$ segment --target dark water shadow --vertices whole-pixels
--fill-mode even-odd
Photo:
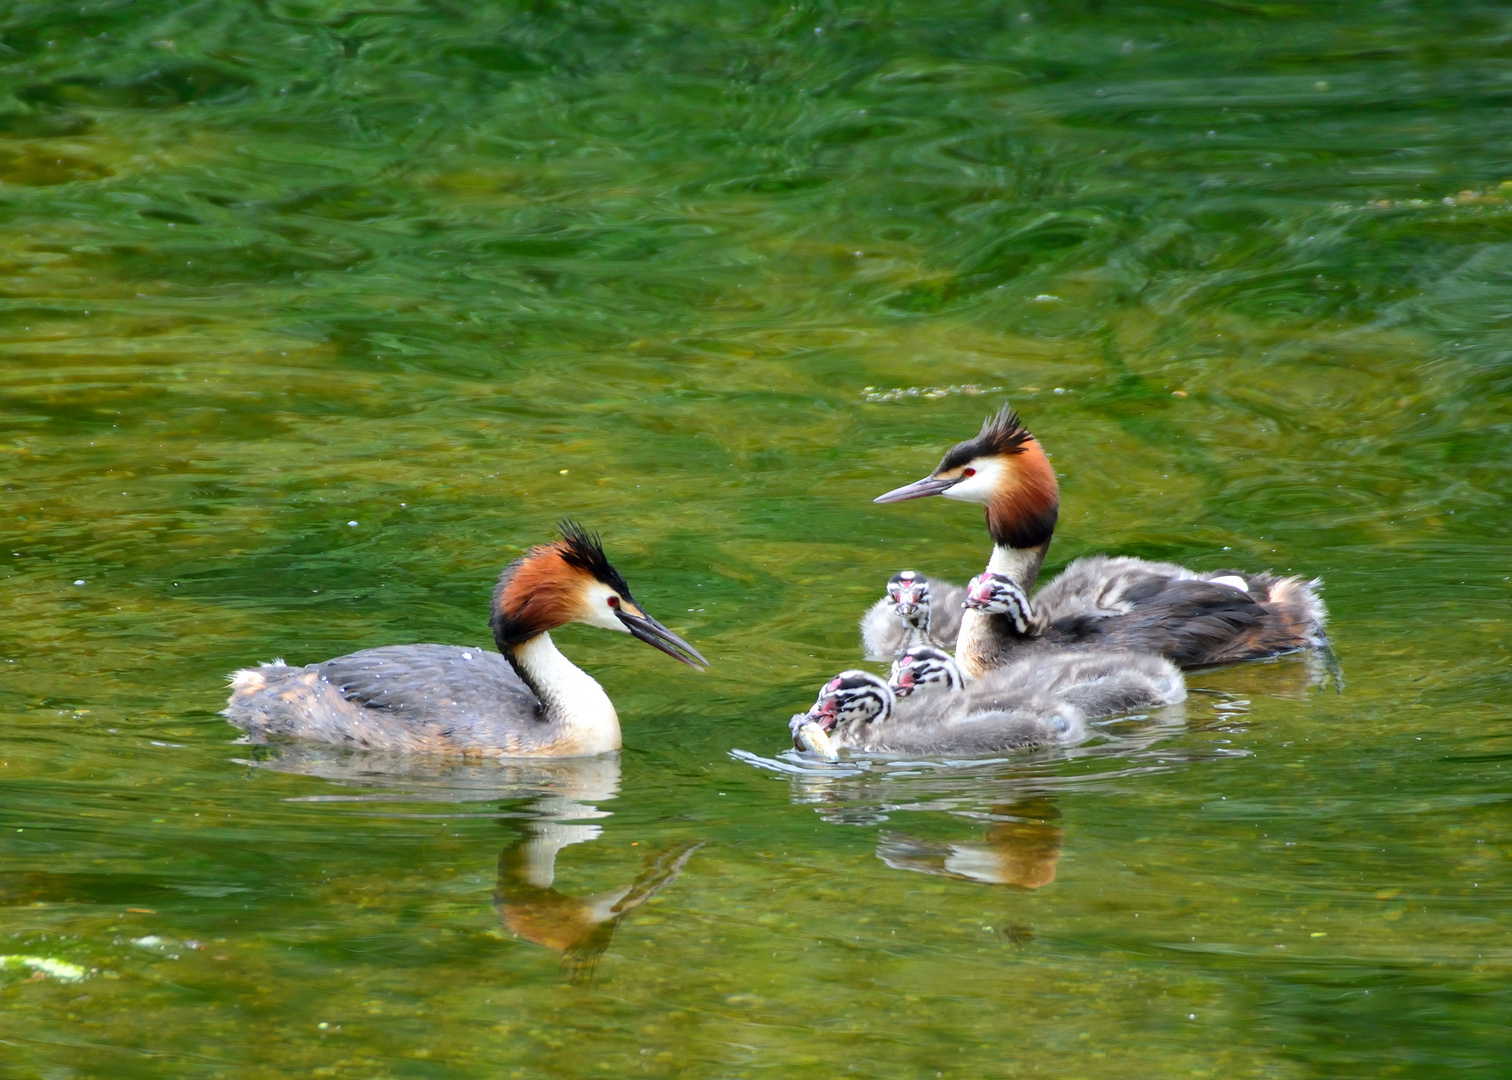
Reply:
[[[470,759],[449,756],[349,750],[319,744],[285,743],[268,746],[247,744],[252,757],[235,759],[238,763],[273,771],[315,777],[328,781],[339,791],[292,797],[287,801],[392,804],[420,803],[523,802],[528,808],[508,816],[566,815],[564,819],[609,816],[595,805],[618,797],[622,767],[617,755],[578,759]],[[400,810],[384,816],[416,816]],[[450,812],[446,817],[466,816]],[[495,817],[497,813],[473,815]]]
[[[1345,685],[1342,665],[1330,646],[1317,647],[1240,663],[1186,671],[1186,678],[1189,694],[1219,693],[1234,696],[1254,695],[1291,700],[1303,700],[1330,689],[1337,695],[1343,695]]]

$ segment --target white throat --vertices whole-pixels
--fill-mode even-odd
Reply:
[[[978,679],[1000,661],[995,624],[1004,617],[969,608],[963,614],[955,652],[955,659],[963,675],[969,679]],[[1044,557],[1044,548],[1024,549],[995,545],[987,567],[988,572],[1001,574],[1011,579],[1027,594],[1037,576]]]
[[[1008,577],[1026,591],[1032,587],[1043,559],[1043,551],[1038,548],[1024,549],[995,545],[987,567],[987,572],[1001,574]]]
[[[594,824],[569,824],[554,822],[545,822],[537,825],[531,830],[536,834],[526,843],[524,877],[528,884],[543,889],[550,888],[554,883],[555,861],[560,851],[569,845],[591,841],[603,834],[601,827]]]
[[[622,746],[620,727],[614,705],[598,682],[575,665],[555,647],[548,633],[542,633],[511,649],[521,675],[540,698],[548,721],[563,728],[559,754],[585,756],[618,750]]]

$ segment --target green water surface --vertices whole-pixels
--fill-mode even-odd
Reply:
[[[1506,1077],[1512,1070],[1512,717],[1507,636],[1512,583],[1512,13],[1481,2],[844,2],[85,0],[0,5],[0,956],[0,1077],[1047,1077]],[[860,660],[854,620],[903,566],[964,580],[988,555],[978,511],[936,500],[876,508],[870,497],[917,477],[1004,399],[1017,405],[1062,472],[1063,514],[1048,570],[1093,551],[1321,576],[1344,688],[1303,658],[1194,674],[1183,710],[1116,724],[1089,747],[992,763],[920,762],[828,777],[774,774],[729,754],[773,755],[823,678]],[[597,530],[641,602],[714,661],[702,676],[627,638],[577,628],[557,638],[617,701],[627,746],[618,760],[554,767],[457,765],[246,747],[217,714],[233,667],[412,641],[486,645],[486,598],[497,570],[569,513]],[[539,853],[566,841],[547,886]]]

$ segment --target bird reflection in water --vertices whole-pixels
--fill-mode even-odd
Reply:
[[[553,887],[556,857],[563,847],[597,838],[600,829],[595,825],[574,825],[546,820],[510,823],[520,828],[521,835],[500,852],[494,902],[502,925],[523,939],[552,949],[561,954],[561,970],[570,983],[588,984],[614,933],[628,915],[675,881],[690,857],[703,843],[698,841],[682,842],[648,854],[642,870],[628,886],[584,896],[564,894]]]
[[[972,767],[949,768],[927,762],[893,763],[904,767],[886,769],[858,768],[848,773],[791,770],[793,802],[812,805],[822,819],[838,825],[875,826],[893,820],[898,813],[986,823],[978,837],[947,842],[889,829],[880,830],[875,855],[891,868],[966,881],[1032,890],[1053,884],[1064,842],[1061,814],[1043,780],[1016,770],[1000,771],[1004,762],[1000,759]],[[760,763],[753,754],[738,759]]]
[[[618,757],[470,760],[433,756],[346,751],[307,744],[280,746],[267,757],[240,760],[242,764],[318,777],[358,791],[306,795],[290,800],[303,802],[428,803],[506,802],[510,808],[500,821],[516,835],[499,853],[494,905],[503,926],[525,940],[560,953],[563,976],[573,983],[588,983],[615,932],[628,915],[674,882],[702,841],[679,842],[649,852],[638,876],[622,887],[586,896],[570,895],[554,889],[558,855],[565,847],[598,839],[604,831],[594,820],[612,816],[598,805],[618,797],[622,770]]]
[[[988,807],[984,812],[971,815],[989,821],[980,840],[953,843],[932,841],[897,832],[881,832],[876,855],[892,868],[995,885],[1004,885],[1034,890],[1053,883],[1064,838],[1060,812],[1048,797],[1033,797],[1010,803]]]

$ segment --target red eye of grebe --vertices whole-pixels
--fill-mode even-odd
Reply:
[[[962,474],[963,478],[968,478],[973,477],[976,473],[976,469],[968,467],[964,469]]]
[[[612,608],[618,608],[620,605],[620,601],[618,597],[612,595],[607,598],[608,605]]]

